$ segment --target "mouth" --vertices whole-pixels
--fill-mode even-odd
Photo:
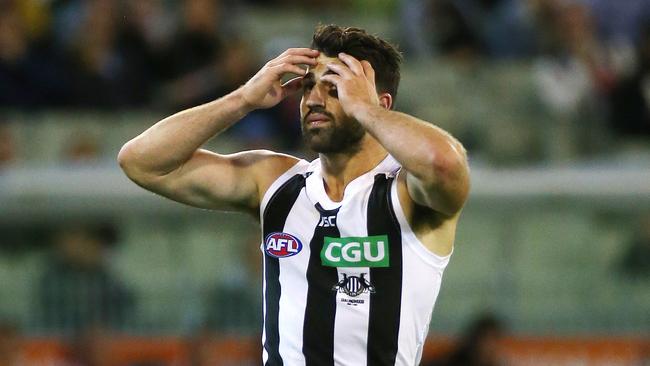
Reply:
[[[318,127],[330,122],[331,122],[331,120],[327,115],[319,113],[310,113],[305,120],[305,125],[306,125],[310,127]]]

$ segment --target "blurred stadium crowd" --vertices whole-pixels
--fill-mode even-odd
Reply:
[[[473,165],[499,166],[605,161],[633,146],[633,165],[650,156],[650,0],[0,0],[0,179],[4,168],[23,167],[29,150],[43,151],[37,138],[25,135],[44,126],[31,127],[45,115],[59,116],[54,130],[45,125],[38,137],[65,129],[70,116],[86,116],[69,123],[74,138],[64,141],[58,161],[92,163],[109,159],[113,167],[117,146],[156,120],[138,121],[131,130],[116,122],[121,112],[163,115],[218,98],[241,85],[284,46],[297,46],[292,35],[260,45],[242,19],[251,12],[262,15],[256,18],[258,34],[265,31],[265,14],[291,14],[280,20],[293,23],[295,14],[326,22],[332,19],[377,18],[386,37],[399,45],[406,58],[398,108],[435,121],[461,139],[468,149]],[[22,226],[0,221],[0,281],[12,266],[17,250],[29,256],[46,246],[49,252],[30,282],[31,316],[5,323],[0,300],[0,365],[17,333],[83,336],[107,329],[159,334],[164,327],[146,321],[173,317],[167,305],[200,292],[205,310],[199,319],[181,319],[170,332],[179,334],[179,323],[218,332],[249,335],[258,331],[260,311],[258,253],[237,253],[237,264],[220,273],[224,279],[191,293],[187,272],[177,271],[173,261],[166,262],[169,272],[180,272],[169,293],[156,293],[158,308],[142,306],[149,299],[117,277],[111,257],[123,241],[133,241],[120,260],[137,269],[158,252],[182,224],[192,221],[154,219],[153,228],[120,240],[120,235],[141,224],[131,217],[114,226],[91,220],[44,224],[32,222]],[[253,112],[224,138],[238,149],[260,147],[292,151],[301,150],[298,100],[289,98],[273,109]],[[629,247],[615,263],[626,278],[650,278],[650,214],[633,217],[636,229]],[[132,135],[113,134],[108,145],[101,142],[107,136],[90,133],[78,126],[89,121],[102,125],[97,131],[124,130]],[[213,216],[192,228],[210,244],[214,239],[204,227],[215,227]],[[489,334],[507,331],[499,318],[488,322]],[[564,140],[575,153],[552,153]],[[160,311],[162,316],[138,319],[139,314]],[[34,162],[53,161],[42,152]],[[183,256],[173,252],[168,256],[174,260]],[[308,34],[294,36],[307,42]],[[226,234],[223,247],[232,244]],[[227,231],[249,226],[232,225]],[[17,249],[14,243],[30,243]],[[186,268],[200,265],[184,262]]]
[[[524,62],[533,66],[541,98],[549,109],[563,113],[588,105],[592,114],[604,120],[612,134],[631,137],[650,136],[650,3],[643,0],[613,1],[609,0],[420,0],[252,1],[204,0],[169,1],[157,0],[130,1],[110,0],[3,0],[0,4],[0,107],[20,110],[67,109],[117,110],[151,108],[169,112],[211,100],[232,90],[246,81],[269,55],[253,47],[238,19],[248,6],[259,6],[277,10],[298,8],[315,13],[336,9],[356,11],[365,7],[375,9],[397,25],[390,38],[399,44],[409,60],[440,59],[471,67],[475,63]],[[295,104],[260,113],[258,118],[275,121],[276,129],[260,122],[249,124],[250,138],[279,137],[292,149],[297,136]]]
[[[600,0],[569,1],[565,0],[433,0],[429,1],[405,1],[403,25],[407,31],[404,40],[412,51],[423,57],[434,54],[453,58],[456,62],[469,62],[479,60],[505,61],[510,60],[530,60],[539,76],[542,97],[553,109],[562,110],[574,108],[579,103],[594,102],[606,116],[611,128],[623,134],[650,134],[648,83],[650,72],[650,2],[640,0],[622,1]]]

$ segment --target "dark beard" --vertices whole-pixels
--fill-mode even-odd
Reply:
[[[305,129],[305,123],[301,125],[302,129],[303,139],[308,147],[315,152],[327,154],[333,153],[354,152],[360,149],[359,143],[366,133],[365,129],[355,120],[350,119],[341,125],[336,125],[333,118],[329,125],[324,127],[313,128],[308,130]]]

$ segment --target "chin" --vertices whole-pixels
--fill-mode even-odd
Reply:
[[[305,144],[309,149],[319,153],[329,152],[331,148],[331,136],[327,136],[326,137],[327,133],[321,129],[314,129],[307,131],[303,131],[303,139]]]
[[[354,131],[340,129],[326,128],[316,128],[307,131],[303,130],[303,138],[306,146],[315,152],[325,154],[355,152],[359,150],[361,146],[360,142],[365,134],[365,131],[359,134]]]
[[[343,144],[331,141],[316,141],[312,140],[307,142],[307,146],[313,151],[317,153],[328,154],[342,153],[353,152],[357,151],[361,148],[359,144]]]
[[[307,145],[309,149],[317,153],[334,153],[334,147],[327,143],[320,141],[312,141],[314,140],[307,142],[306,146]]]

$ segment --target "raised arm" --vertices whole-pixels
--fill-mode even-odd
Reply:
[[[388,93],[377,94],[375,84],[373,67],[366,61],[359,61],[353,57],[345,54],[340,54],[339,58],[344,64],[333,63],[327,67],[335,73],[320,77],[336,85],[339,99],[344,112],[353,117],[394,157],[400,162],[406,171],[406,179],[409,196],[417,204],[428,207],[450,218],[460,211],[467,197],[469,189],[469,173],[465,150],[459,142],[442,129],[409,115],[391,110],[392,98]]]
[[[206,141],[224,131],[254,109],[273,107],[287,96],[299,90],[304,71],[299,65],[315,65],[318,52],[303,47],[288,50],[268,63],[242,87],[226,96],[212,102],[177,113],[164,119],[124,145],[118,156],[119,164],[129,178],[144,188],[174,200],[197,207],[215,209],[233,209],[251,212],[258,206],[262,195],[274,179],[296,163],[297,159],[289,156],[265,151],[248,151],[230,155],[223,155],[199,149]],[[288,73],[300,76],[282,85],[281,78]]]

